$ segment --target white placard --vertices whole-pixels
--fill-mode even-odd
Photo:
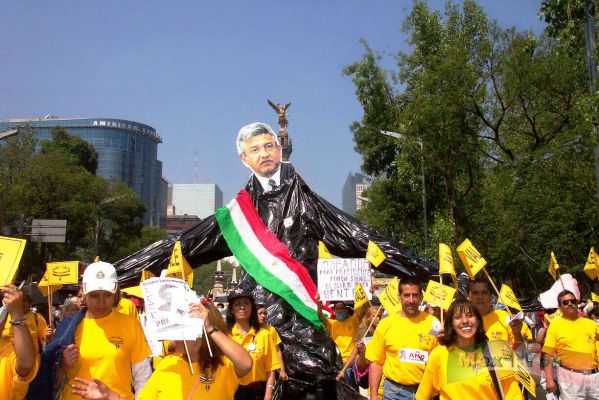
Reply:
[[[340,300],[354,300],[354,293],[355,287],[358,283],[362,284],[369,300],[372,300],[371,285],[371,274],[369,262],[363,258],[352,259],[335,258],[331,259],[319,259],[317,268],[318,280],[318,291],[320,295],[321,301]]]
[[[204,320],[190,316],[188,312],[190,304],[200,302],[195,293],[190,290],[186,282],[180,279],[160,277],[148,279],[141,283],[142,292],[144,296],[146,315],[147,320],[145,328],[148,336],[155,340],[193,340],[202,336]]]

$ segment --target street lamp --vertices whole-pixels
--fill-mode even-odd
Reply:
[[[427,212],[426,191],[425,168],[424,162],[423,147],[423,143],[422,139],[419,139],[420,146],[422,154],[421,155],[421,177],[422,197],[423,219],[423,227],[424,243],[426,249],[429,245],[428,236],[428,223]],[[399,139],[405,138],[405,135],[396,132],[380,130],[381,134],[393,137]]]

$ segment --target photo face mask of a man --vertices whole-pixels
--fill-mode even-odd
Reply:
[[[243,144],[243,152],[239,154],[242,162],[251,169],[257,175],[262,177],[269,178],[278,170],[282,158],[281,149],[274,137],[269,134],[260,134],[246,139]]]

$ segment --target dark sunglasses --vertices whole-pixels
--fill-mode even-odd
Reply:
[[[560,303],[564,306],[569,305],[575,305],[577,304],[577,300],[573,299],[569,299],[568,300],[564,300]]]

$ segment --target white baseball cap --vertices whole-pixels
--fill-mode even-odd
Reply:
[[[117,276],[116,271],[113,265],[105,262],[99,261],[91,264],[85,269],[82,282],[83,286],[83,293],[86,294],[90,292],[102,290],[112,292],[110,293],[115,293],[117,288]]]

